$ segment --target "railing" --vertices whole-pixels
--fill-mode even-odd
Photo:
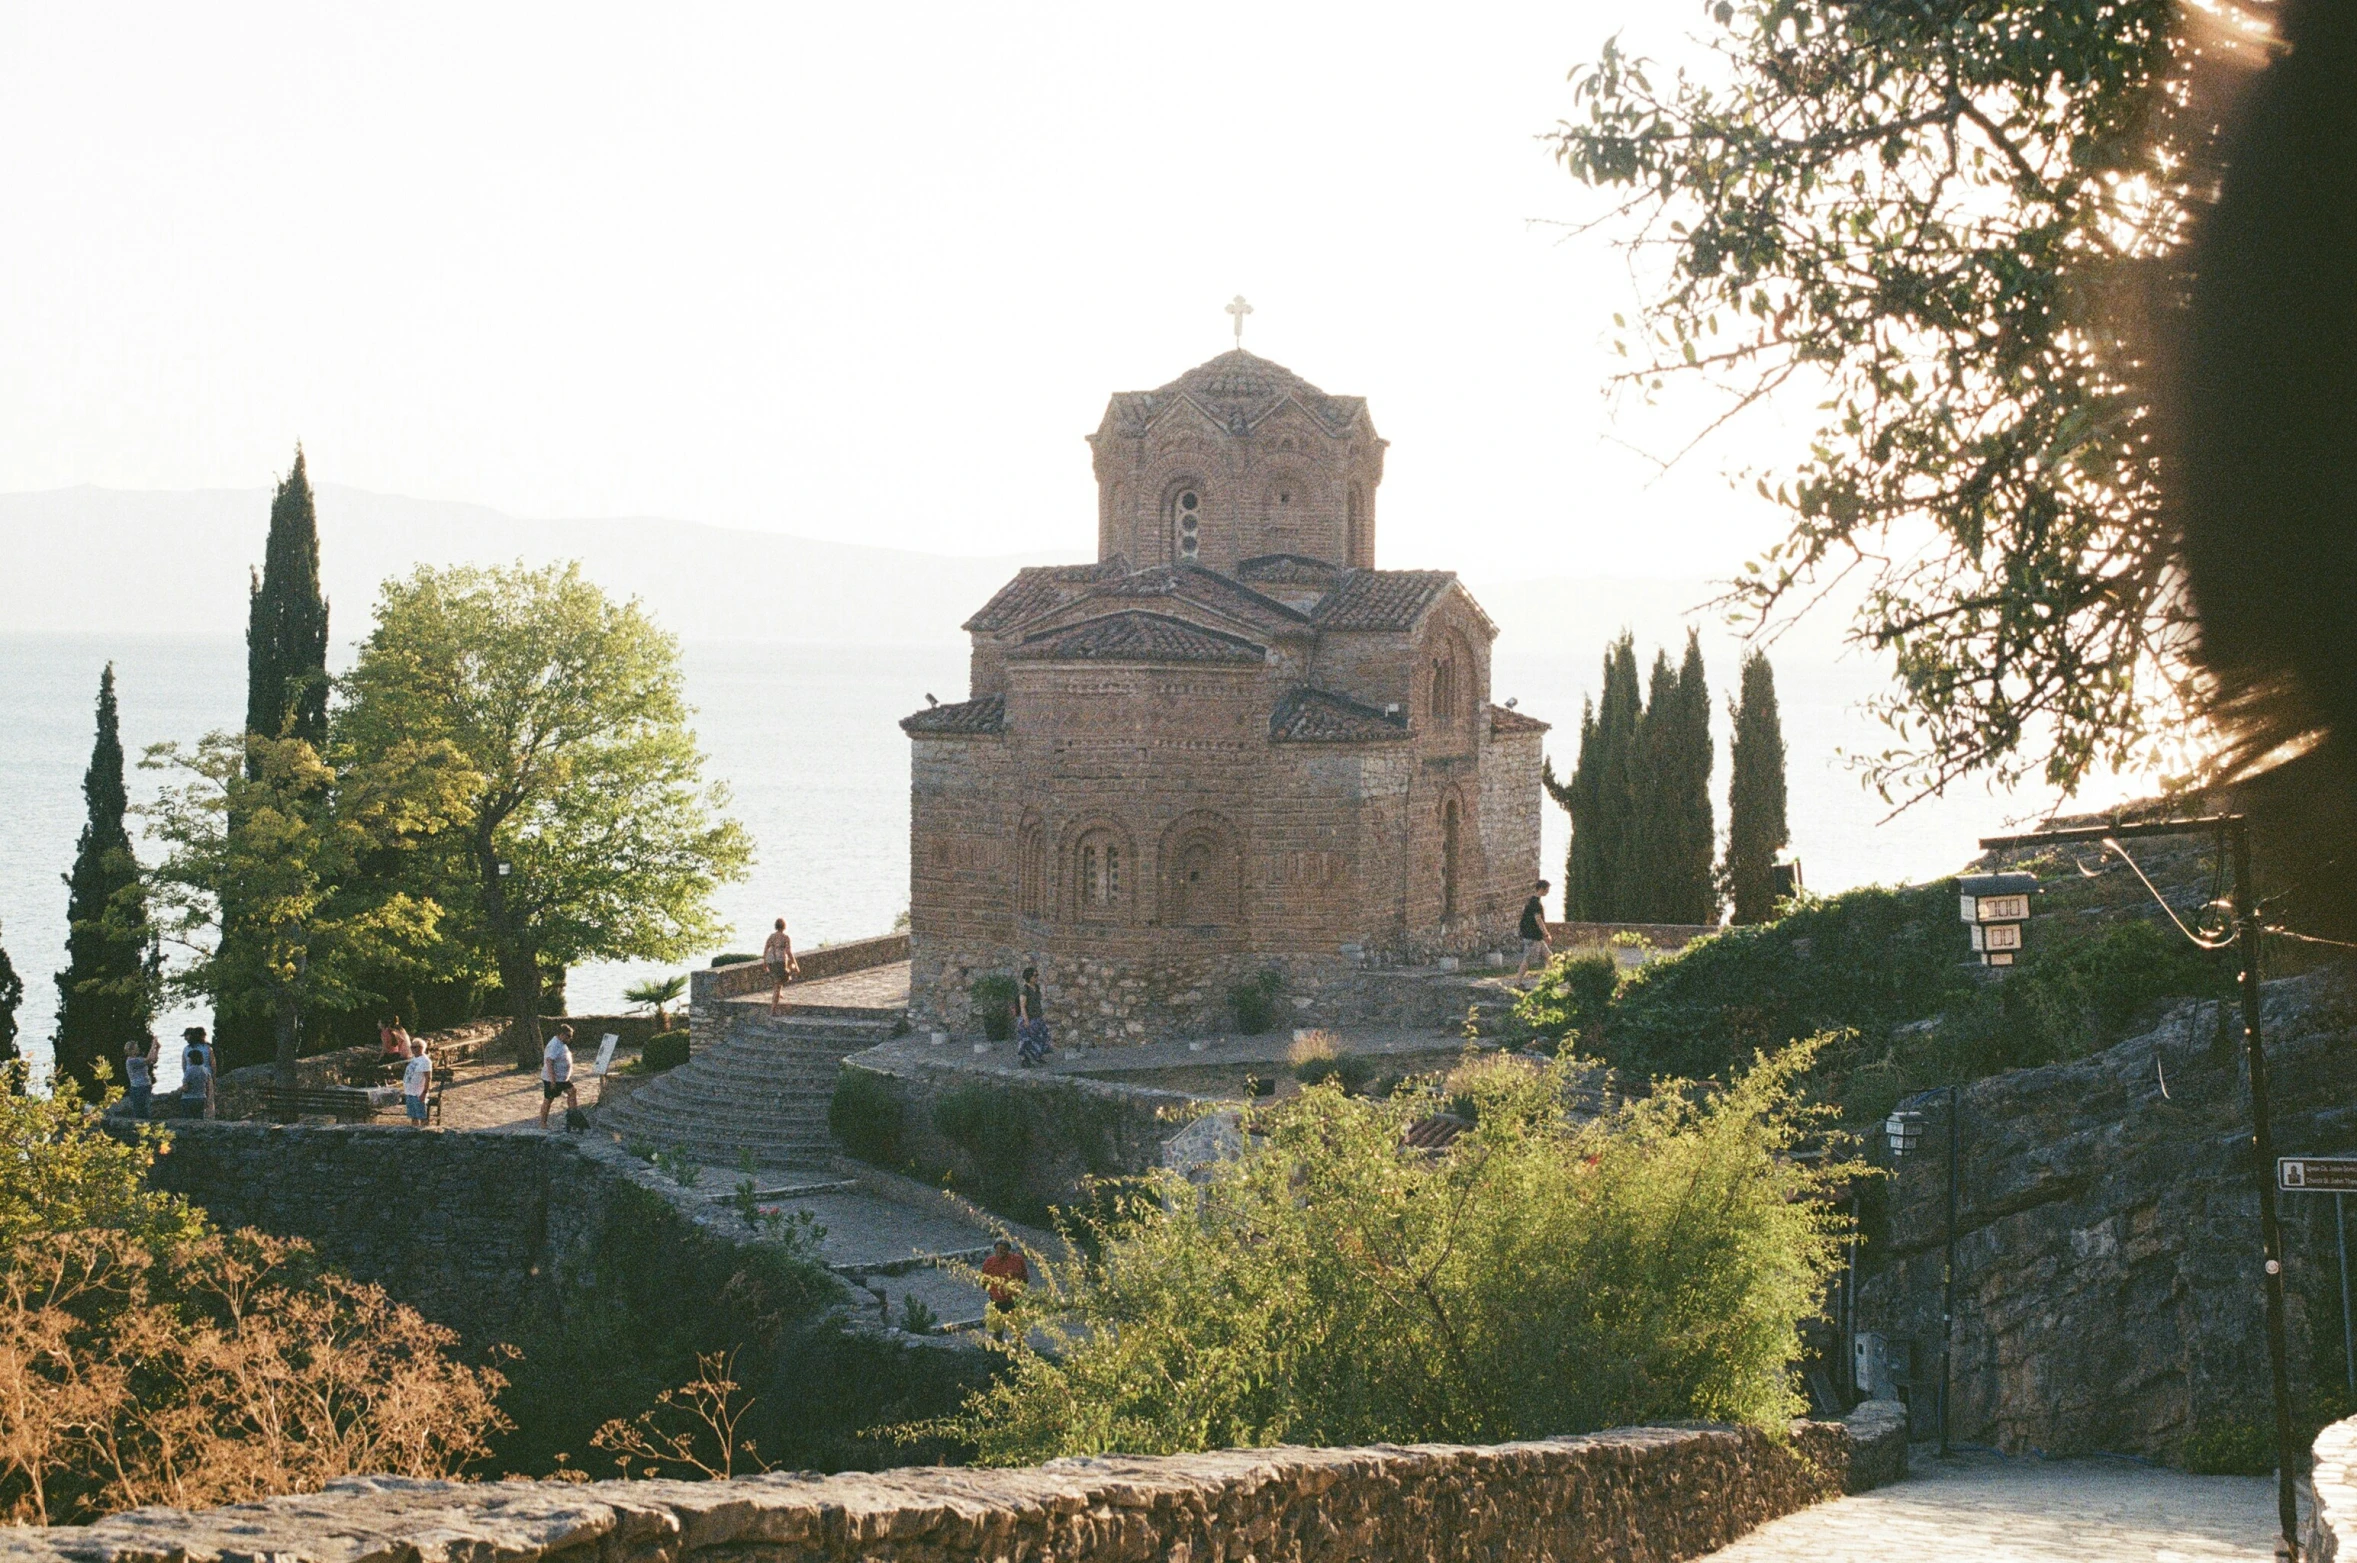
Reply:
[[[797,952],[801,984],[909,959],[909,935],[900,932]],[[759,959],[720,967],[695,970],[690,973],[690,1003],[697,1010],[732,998],[768,993],[773,985],[767,968]]]

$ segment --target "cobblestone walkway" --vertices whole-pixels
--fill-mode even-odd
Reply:
[[[905,1009],[908,1003],[911,965],[905,961],[806,982],[789,983],[784,993],[787,1004],[890,1010]],[[766,991],[729,1000],[729,1004],[766,1011],[772,996]]]
[[[1944,1462],[1918,1449],[1910,1479],[1891,1487],[1831,1502],[1770,1523],[1710,1557],[1717,1563],[1925,1563],[1954,1559],[2089,1563],[2272,1558],[2276,1530],[2273,1481],[2264,1478],[2202,1477],[2110,1458],[2051,1462],[1967,1454]]]

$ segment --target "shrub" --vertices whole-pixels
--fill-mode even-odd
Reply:
[[[1227,996],[1238,1030],[1247,1035],[1261,1035],[1272,1029],[1276,1021],[1278,1001],[1283,991],[1284,976],[1281,970],[1269,968],[1256,976],[1229,987]]]
[[[1347,1094],[1356,1094],[1366,1087],[1375,1075],[1375,1064],[1362,1054],[1328,1054],[1308,1058],[1294,1066],[1295,1078],[1307,1087],[1331,1081]]]
[[[827,1126],[849,1155],[877,1166],[898,1167],[902,1162],[903,1104],[890,1081],[868,1069],[841,1069],[829,1106]]]
[[[991,975],[977,979],[969,989],[969,1001],[972,1011],[983,1027],[987,1038],[992,1041],[1005,1041],[1012,1035],[1014,1024],[1014,1008],[1019,990],[1015,978],[1004,975]]]
[[[1829,1196],[1856,1167],[1798,1162],[1789,1153],[1819,1118],[1794,1092],[1815,1047],[1804,1043],[1758,1065],[1722,1091],[1667,1088],[1592,1122],[1572,1124],[1560,1107],[1573,1063],[1467,1071],[1479,1118],[1451,1153],[1432,1158],[1403,1149],[1404,1129],[1439,1105],[1432,1089],[1411,1086],[1382,1103],[1319,1087],[1254,1113],[1257,1137],[1240,1157],[1198,1170],[1199,1186],[1166,1172],[1070,1226],[1080,1258],[1036,1256],[1003,1373],[948,1420],[921,1428],[973,1443],[982,1462],[1009,1465],[1109,1451],[1151,1454],[1284,1443],[1493,1442],[1660,1421],[1738,1420],[1778,1432],[1803,1405],[1792,1386],[1802,1323],[1817,1314],[1846,1223]]]
[[[1537,982],[1516,1001],[1514,1016],[1518,1026],[1533,1035],[1561,1043],[1603,1023],[1619,983],[1619,966],[1609,952],[1595,951],[1563,954],[1550,963]]]
[[[1022,1102],[1009,1090],[971,1083],[946,1092],[935,1104],[931,1115],[936,1131],[967,1155],[972,1168],[975,1190],[985,1204],[1002,1209],[1019,1203],[1032,1145],[1031,1122]]]
[[[336,1477],[375,1472],[422,1477],[457,1475],[508,1425],[495,1404],[503,1377],[456,1361],[456,1336],[368,1286],[319,1269],[309,1246],[245,1231],[222,1235],[186,1202],[148,1190],[143,1179],[163,1136],[149,1129],[130,1145],[112,1139],[62,1076],[49,1099],[21,1095],[21,1063],[0,1072],[0,1158],[13,1172],[0,1186],[0,1444],[0,1516],[39,1523],[80,1522],[124,1508],[163,1503],[196,1507],[317,1489]]]
[[[753,953],[741,953],[733,952],[716,955],[711,958],[709,965],[711,969],[716,969],[758,961],[760,956]]]
[[[2187,1437],[2181,1449],[2185,1469],[2194,1474],[2264,1476],[2275,1470],[2274,1436],[2251,1421],[2227,1420],[2203,1425]]]
[[[665,1071],[687,1062],[690,1056],[690,1033],[685,1029],[676,1029],[652,1034],[642,1050],[641,1063],[644,1070],[651,1073]]]

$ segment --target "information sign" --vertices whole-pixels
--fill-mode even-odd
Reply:
[[[2279,1190],[2290,1191],[2348,1193],[2357,1191],[2357,1157],[2280,1157],[2277,1162]]]

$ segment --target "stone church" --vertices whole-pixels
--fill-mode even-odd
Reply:
[[[1542,722],[1491,703],[1492,624],[1452,572],[1377,568],[1378,495],[1385,451],[1362,397],[1333,396],[1239,347],[1152,391],[1115,394],[1090,442],[1098,488],[1097,563],[1022,570],[971,618],[971,698],[918,711],[901,722],[912,741],[912,1015],[918,1024],[964,1029],[973,980],[1038,964],[1059,1038],[1113,1043],[1229,1030],[1235,987],[1250,980],[1281,981],[1283,1024],[1351,1023],[1369,971],[1514,950],[1515,920],[1539,870]]]

